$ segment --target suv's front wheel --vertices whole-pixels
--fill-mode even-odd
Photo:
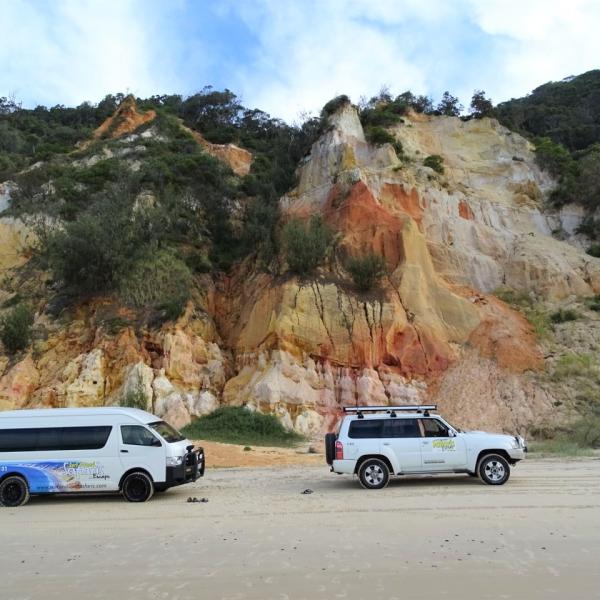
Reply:
[[[359,480],[363,488],[368,489],[382,489],[386,487],[389,481],[390,473],[388,466],[383,460],[375,458],[365,459],[360,466],[358,472]]]
[[[481,480],[485,483],[491,485],[501,485],[508,481],[510,474],[510,467],[505,458],[498,454],[490,454],[485,456],[480,460],[478,470]]]

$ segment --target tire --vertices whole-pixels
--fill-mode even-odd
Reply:
[[[15,475],[6,477],[0,484],[0,506],[5,507],[18,507],[27,503],[30,497],[29,488],[27,482],[24,478]]]
[[[325,436],[325,448],[326,460],[327,464],[332,465],[335,458],[335,445],[337,438],[336,434],[332,433],[327,433]]]
[[[505,458],[498,454],[489,454],[481,458],[478,467],[479,478],[485,483],[489,485],[502,485],[508,481],[510,474],[510,467]]]
[[[141,471],[137,471],[127,475],[123,481],[121,490],[125,499],[130,502],[144,502],[149,500],[154,495],[154,485],[149,475]]]
[[[383,460],[375,458],[370,459],[366,459],[359,467],[358,472],[359,480],[363,488],[371,490],[376,490],[385,488],[389,484],[390,474],[389,468]]]

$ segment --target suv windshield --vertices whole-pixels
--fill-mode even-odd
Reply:
[[[166,442],[170,443],[182,441],[186,438],[169,424],[163,421],[156,421],[158,422],[149,423],[149,427],[158,433]]]

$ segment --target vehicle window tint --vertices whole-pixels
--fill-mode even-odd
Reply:
[[[171,443],[182,441],[186,438],[169,424],[163,421],[157,421],[159,422],[149,423],[149,427],[150,427],[160,435],[166,442]]]
[[[383,433],[383,428],[384,420],[376,419],[369,419],[367,420],[355,420],[350,423],[348,436],[354,439],[377,438],[381,438]]]
[[[136,425],[125,425],[121,427],[121,431],[123,443],[128,445],[149,446],[157,445],[156,442],[161,442],[148,430],[145,427]]]
[[[422,422],[425,434],[425,437],[448,437],[448,429],[441,422],[436,419],[422,419],[421,422]]]
[[[83,427],[55,427],[0,430],[0,452],[60,451],[65,450],[89,450],[103,448],[107,443],[112,427],[108,426],[85,426]]]
[[[420,438],[421,434],[418,425],[417,419],[412,419],[401,418],[397,419],[390,419],[385,421],[383,437],[390,438]]]
[[[100,426],[98,427],[80,427],[62,428],[59,433],[59,445],[61,449],[66,450],[95,449],[99,449],[105,446],[111,431],[113,427],[107,426]]]

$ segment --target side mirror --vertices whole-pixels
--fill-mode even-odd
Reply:
[[[162,447],[162,443],[156,438],[155,437],[152,441],[151,446],[154,447]]]
[[[448,431],[448,437],[454,437],[456,436],[456,432],[454,430],[450,429]]]

